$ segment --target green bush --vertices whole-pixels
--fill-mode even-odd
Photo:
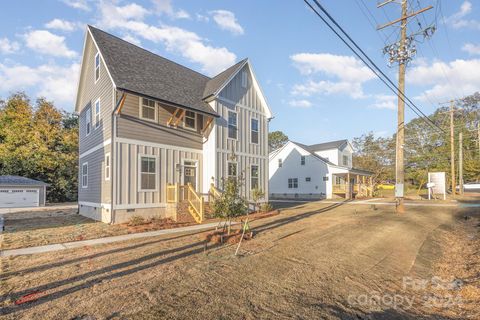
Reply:
[[[230,219],[230,218],[242,215],[246,213],[248,208],[247,206],[248,204],[246,200],[240,195],[241,183],[241,179],[236,177],[228,177],[224,182],[224,191],[219,198],[216,199],[213,203],[213,212],[216,217]]]

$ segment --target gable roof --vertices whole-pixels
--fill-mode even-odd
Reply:
[[[204,90],[203,97],[205,99],[218,93],[219,90],[223,87],[225,83],[235,75],[244,65],[249,59],[246,58],[222,72],[208,81],[206,85]]]
[[[49,184],[47,184],[41,181],[19,176],[7,175],[3,175],[5,176],[0,176],[0,185],[24,186],[45,186]]]
[[[304,145],[308,150],[312,152],[319,151],[334,149],[339,149],[344,145],[349,143],[347,139],[343,139],[341,140],[340,140],[328,142],[318,144],[310,145],[308,146]]]
[[[305,150],[305,151],[309,153],[314,157],[324,162],[329,165],[336,166],[338,166],[327,159],[318,155],[312,150],[311,150],[309,146],[296,142],[292,141],[290,141],[294,144]]]
[[[216,112],[203,100],[204,90],[210,78],[179,64],[148,51],[90,25],[88,27],[100,51],[117,89],[140,94],[155,99],[216,116]]]

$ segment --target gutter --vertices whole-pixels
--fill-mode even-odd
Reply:
[[[116,150],[115,145],[117,117],[125,100],[126,96],[125,91],[122,92],[121,98],[117,102],[113,111],[112,112],[112,125],[111,130],[112,128],[111,137],[111,154],[110,158],[111,166],[110,178],[111,188],[111,208],[110,206],[111,215],[110,224],[114,224],[116,219],[115,218],[115,212],[114,208],[115,198],[115,188],[114,190],[115,183],[114,179],[116,178],[115,172],[116,172],[115,168],[116,158]],[[114,94],[117,92],[116,88]]]

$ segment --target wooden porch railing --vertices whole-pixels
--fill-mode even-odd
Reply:
[[[332,192],[335,193],[346,193],[347,189],[347,184],[333,184],[332,187]]]
[[[179,193],[178,191],[179,185],[177,184],[167,184],[166,191],[166,199],[167,203],[175,203],[179,202],[178,195],[179,197]]]
[[[215,199],[220,197],[221,195],[221,191],[215,187],[216,186],[212,183],[211,182],[210,188],[208,194],[208,202],[213,202]]]
[[[189,204],[189,208],[188,209],[190,213],[196,221],[197,223],[201,223],[203,221],[204,217],[204,198],[196,192],[192,185],[189,183],[186,188],[186,198]]]

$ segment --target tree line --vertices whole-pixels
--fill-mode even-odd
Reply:
[[[405,153],[406,183],[418,186],[425,184],[427,180],[427,172],[440,171],[447,173],[447,178],[451,180],[450,173],[450,123],[449,106],[439,107],[435,112],[428,116],[432,121],[446,132],[442,132],[431,126],[420,118],[414,118],[405,125]],[[463,176],[465,182],[480,182],[480,148],[477,128],[480,120],[480,93],[477,92],[456,102],[456,110],[454,114],[455,138],[455,163],[458,182],[458,174],[459,132],[463,133]],[[389,137],[378,137],[373,132],[369,132],[353,139],[352,144],[354,149],[353,162],[354,167],[364,169],[374,173],[374,179],[377,183],[384,182],[393,182],[395,178],[395,156],[396,134]],[[269,146],[271,151],[280,147],[288,141],[288,137],[281,131],[274,131],[269,134]]]
[[[54,202],[77,201],[78,152],[78,117],[74,114],[63,111],[44,98],[39,98],[33,104],[25,93],[15,93],[5,100],[0,100],[0,175],[17,175],[39,180],[48,183],[47,192],[47,202]]]

